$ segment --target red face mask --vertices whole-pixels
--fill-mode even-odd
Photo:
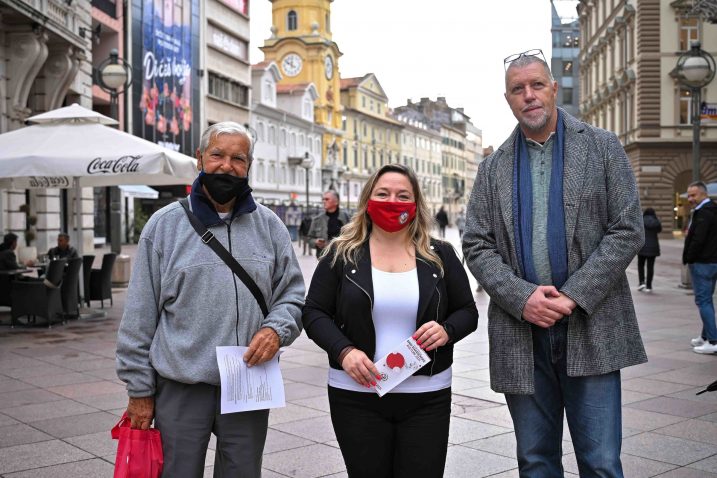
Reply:
[[[415,217],[416,213],[416,202],[392,202],[369,200],[367,207],[367,213],[373,222],[382,229],[388,232],[397,232],[408,226]]]

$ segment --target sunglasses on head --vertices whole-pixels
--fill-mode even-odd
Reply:
[[[509,56],[504,59],[504,68],[507,70],[511,63],[523,57],[529,57],[531,56],[538,57],[544,61],[547,64],[545,57],[541,49],[531,49],[520,53],[514,54]]]

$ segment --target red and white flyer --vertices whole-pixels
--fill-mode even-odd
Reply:
[[[387,393],[416,372],[431,360],[428,355],[424,352],[412,337],[410,337],[399,344],[389,353],[375,363],[378,372],[381,377],[374,388],[377,394],[381,397]]]

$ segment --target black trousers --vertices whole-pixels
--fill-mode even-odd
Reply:
[[[350,478],[439,478],[443,476],[447,452],[451,402],[451,388],[432,392],[387,394],[383,398],[373,393],[355,392],[329,387],[328,395],[333,426]]]
[[[161,433],[164,458],[163,478],[201,478],[204,474],[205,457],[211,434],[215,434],[217,438],[214,466],[214,477],[249,478],[260,478],[262,457],[267,431],[269,410],[262,410],[220,415],[220,387],[204,384],[185,384],[167,379],[158,376],[155,398],[155,426]]]
[[[638,273],[639,281],[640,285],[645,284],[647,289],[652,289],[652,283],[654,272],[655,257],[650,257],[646,256],[638,255]],[[647,274],[645,278],[645,264],[647,267]]]

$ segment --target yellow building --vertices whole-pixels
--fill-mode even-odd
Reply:
[[[362,77],[341,79],[341,102],[344,108],[344,120],[343,124],[344,136],[343,148],[344,184],[343,194],[348,204],[356,204],[359,194],[369,175],[384,164],[399,162],[401,147],[401,136],[402,124],[390,117],[387,96],[374,74],[370,73]]]
[[[333,0],[272,0],[272,37],[266,40],[262,49],[266,61],[274,61],[280,67],[282,75],[279,85],[292,85],[313,83],[318,93],[314,112],[315,122],[324,127],[325,131],[322,143],[322,166],[325,171],[332,171],[335,179],[337,167],[342,162],[342,108],[340,100],[340,79],[338,60],[342,54],[332,39],[330,20],[330,8]]]

